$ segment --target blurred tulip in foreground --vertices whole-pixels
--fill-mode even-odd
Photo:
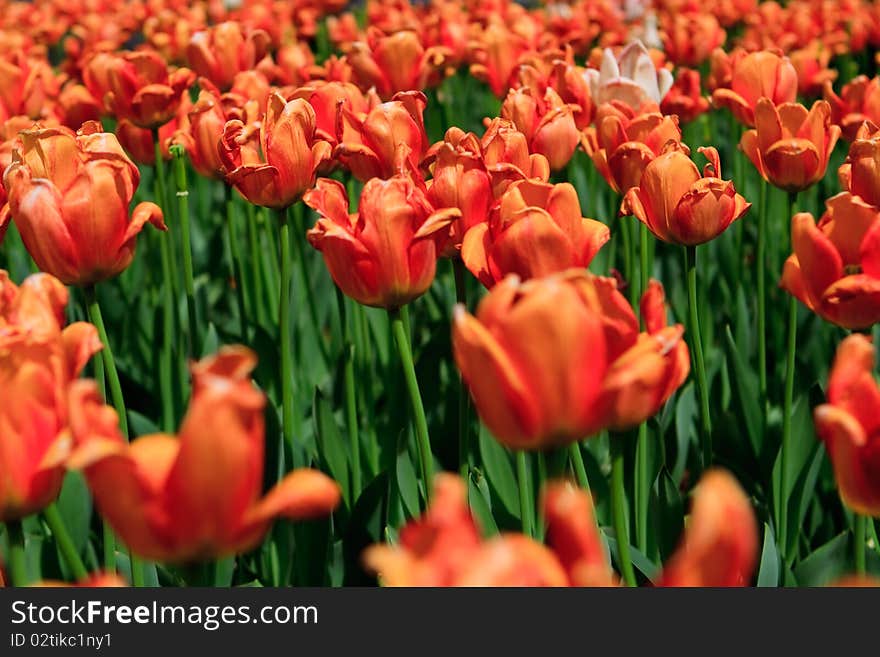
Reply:
[[[452,474],[440,474],[434,481],[435,494],[431,505],[421,518],[411,521],[401,530],[399,543],[395,546],[375,544],[364,552],[364,562],[369,569],[377,573],[385,586],[611,586],[616,582],[606,560],[596,525],[592,520],[592,505],[587,495],[562,482],[550,483],[544,497],[543,504],[548,525],[546,546],[522,535],[509,533],[487,540],[482,539],[471,515],[467,502],[467,493],[463,481]]]
[[[158,434],[143,436],[128,444],[120,436],[116,411],[103,404],[92,381],[77,382],[71,396],[71,428],[75,446],[67,461],[70,468],[82,469],[99,511],[121,538],[137,555],[162,561],[187,562],[215,559],[249,550],[263,539],[273,519],[281,517],[297,520],[325,516],[335,508],[341,496],[337,484],[318,471],[304,468],[290,472],[263,497],[261,493],[264,464],[264,395],[254,387],[249,374],[257,363],[254,353],[243,347],[228,347],[192,366],[193,395],[177,436]]]
[[[453,327],[453,349],[456,362],[471,393],[480,416],[497,440],[512,449],[546,449],[588,437],[605,427],[620,430],[637,425],[654,414],[685,379],[689,371],[689,357],[681,325],[667,326],[662,287],[653,281],[641,303],[648,332],[639,334],[639,321],[612,279],[593,276],[580,269],[522,282],[512,275],[497,284],[480,303],[476,318],[457,306]]]
[[[841,498],[850,509],[863,515],[880,517],[880,393],[874,375],[875,348],[866,336],[855,334],[844,339],[838,348],[830,373],[827,392],[827,403],[815,408],[814,415],[817,433],[826,445],[833,467]]]
[[[758,538],[755,514],[749,499],[734,478],[726,471],[714,469],[703,475],[696,487],[689,520],[680,545],[664,566],[659,585],[670,587],[728,587],[749,585],[757,558]]]
[[[685,147],[677,142],[668,143],[663,153],[646,165],[638,186],[629,190],[623,200],[621,213],[633,215],[647,226],[655,236],[666,242],[691,246],[710,241],[722,233],[731,223],[744,215],[751,205],[736,191],[733,182],[721,179],[720,161],[716,149],[712,147],[698,149],[709,160],[701,175],[699,170],[689,156]]]
[[[856,329],[866,328],[880,320],[880,210],[866,203],[861,198],[845,192],[833,197],[826,202],[826,210],[818,224],[810,213],[798,213],[791,219],[791,234],[793,253],[785,262],[781,284],[783,288],[824,319],[845,328]]]
[[[40,269],[55,276],[68,285],[86,286],[114,277],[128,267],[134,256],[137,235],[146,223],[165,230],[161,209],[152,202],[139,203],[129,216],[129,205],[139,182],[139,168],[125,155],[114,134],[101,132],[99,123],[87,123],[75,134],[67,128],[39,128],[21,133],[22,150],[13,154],[13,161],[6,171],[4,181],[9,197],[10,213],[26,247]]]
[[[80,322],[64,327],[68,291],[58,280],[46,273],[29,276],[19,287],[11,282],[6,271],[0,270],[0,396],[4,400],[0,407],[0,521],[20,519],[45,507],[59,495],[64,472],[63,463],[52,454],[64,443],[68,420],[67,396],[70,384],[80,373],[92,355],[101,349],[97,331],[92,325]]]
[[[372,178],[363,188],[357,213],[349,215],[349,200],[342,184],[335,180],[321,179],[304,197],[305,203],[317,211],[320,216],[315,226],[308,231],[307,237],[312,246],[321,251],[332,278],[344,294],[365,305],[390,309],[398,308],[424,293],[434,279],[438,248],[451,223],[461,212],[450,207],[436,212],[430,203],[423,188],[408,176],[399,175],[386,180]]]

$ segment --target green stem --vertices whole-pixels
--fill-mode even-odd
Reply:
[[[418,448],[422,477],[425,484],[426,498],[430,502],[433,481],[432,466],[432,457],[426,417],[416,376],[411,347],[400,309],[389,309],[388,313],[391,324],[394,340],[396,344],[403,370],[406,386],[410,401]]]
[[[854,553],[856,574],[863,575],[866,571],[866,530],[867,518],[859,513],[854,516]]]
[[[532,519],[532,506],[530,497],[529,472],[526,453],[522,450],[516,451],[516,465],[519,495],[519,503],[523,534],[529,537],[534,537],[534,527]]]
[[[791,451],[792,414],[797,338],[797,299],[792,295],[789,300],[788,324],[786,354],[786,367],[783,406],[780,476],[780,500],[779,504],[780,524],[780,544],[785,549],[788,544],[788,506],[789,480],[788,473],[789,459]],[[796,203],[796,193],[789,193],[789,218],[793,214]]]
[[[623,436],[612,436],[610,440],[612,455],[611,496],[613,523],[618,548],[619,562],[622,575],[627,586],[636,587],[636,580],[630,556],[629,534],[627,520],[626,497],[624,485],[624,451]]]
[[[458,449],[460,476],[467,478],[471,462],[469,431],[470,422],[469,411],[469,394],[463,379],[459,375],[458,386],[458,435],[459,442]],[[456,302],[467,308],[467,295],[464,263],[457,257],[453,262],[454,281],[456,296]]]
[[[647,428],[647,424],[643,422],[639,425],[635,456],[635,495],[636,541],[639,548],[643,553],[647,553],[649,502],[651,485],[649,469],[649,440]],[[649,245],[650,235],[645,223],[639,222],[640,230],[640,279],[641,295],[647,291],[649,280]]]
[[[175,408],[173,378],[174,356],[173,340],[175,320],[175,308],[170,262],[171,256],[167,239],[163,236],[159,236],[161,264],[163,272],[163,282],[161,286],[162,302],[162,341],[159,362],[159,384],[162,412],[162,429],[168,433],[174,430],[175,422]]]
[[[358,414],[354,367],[355,357],[355,347],[350,335],[345,307],[345,297],[337,287],[337,296],[342,333],[344,340],[344,375],[346,416],[350,450],[352,461],[352,492],[352,500],[356,500],[360,493],[362,482]]]
[[[70,536],[58,510],[56,504],[52,503],[45,508],[43,512],[44,517],[55,539],[59,549],[72,573],[77,581],[81,581],[88,578],[88,572],[83,563]]]
[[[25,539],[21,520],[11,520],[6,522],[9,548],[8,553],[9,567],[11,579],[14,586],[19,587],[27,586],[30,582],[26,566]]]
[[[294,215],[294,226],[297,233],[294,237],[293,248],[300,272],[301,282],[301,296],[305,298],[312,325],[314,327],[319,350],[324,364],[330,364],[330,356],[324,339],[313,293],[305,254],[302,245],[306,231],[304,213],[305,203],[297,203],[292,208]]]
[[[181,231],[184,278],[184,288],[185,292],[189,325],[187,335],[190,356],[196,356],[201,353],[198,338],[197,309],[195,295],[191,240],[189,205],[185,158],[185,150],[180,146],[176,145],[171,148],[174,159],[174,173]]]
[[[758,315],[757,319],[758,347],[759,395],[766,405],[767,396],[766,347],[766,248],[767,226],[767,182],[761,177],[760,186],[760,204],[758,220],[757,251],[756,257],[757,263],[757,293]]]
[[[153,135],[155,162],[155,179],[157,202],[165,214],[165,219],[168,229],[162,244],[167,246],[170,255],[174,253],[173,223],[170,219],[172,209],[168,202],[167,181],[165,167],[158,130],[154,128]],[[174,294],[172,295],[175,299],[178,289],[177,260],[171,255],[169,262],[170,281]],[[169,283],[166,277],[165,284]]]
[[[236,227],[236,218],[233,194],[235,190],[230,186],[226,186],[226,225],[227,239],[229,243],[232,275],[235,284],[239,315],[239,333],[242,341],[248,341],[247,328],[247,319],[248,315],[245,298],[245,280],[243,260]]]
[[[575,442],[570,446],[569,450],[572,464],[576,479],[579,486],[586,491],[590,491],[590,486],[581,451],[580,443]]]
[[[283,437],[292,448],[294,441],[294,399],[293,386],[292,335],[290,300],[292,273],[290,247],[290,227],[286,210],[278,210],[278,217],[280,228],[279,232],[280,246],[280,264],[281,274],[279,304],[279,331],[282,386],[282,417]]]
[[[91,322],[96,328],[103,346],[102,355],[104,366],[109,384],[112,400],[118,416],[120,431],[125,440],[129,439],[127,415],[125,404],[114,356],[110,345],[94,286],[88,286],[84,291],[86,297],[88,313]],[[133,586],[143,586],[143,570],[142,563],[134,554],[130,552],[130,561],[132,577]],[[107,546],[105,546],[105,560],[107,556]],[[105,541],[108,532],[105,528]]]
[[[112,401],[118,415],[120,431],[125,439],[129,439],[127,416],[124,399],[112,349],[109,341],[94,286],[89,286],[84,289],[87,302],[87,309],[90,321],[96,328],[103,346],[101,354],[110,390]]]
[[[111,527],[106,520],[102,520],[103,556],[104,570],[108,573],[116,573],[116,539]],[[95,379],[102,397],[106,398],[106,389],[104,365],[103,357],[99,356],[93,360]]]
[[[700,422],[702,438],[702,448],[703,468],[708,467],[712,461],[712,436],[711,419],[709,409],[708,385],[704,358],[697,297],[697,259],[695,246],[685,246],[689,315],[689,323],[688,330],[691,336],[694,355],[694,362],[700,401]]]
[[[792,296],[789,300],[788,329],[787,335],[786,370],[783,406],[780,479],[780,545],[787,546],[788,517],[787,508],[787,500],[789,488],[788,474],[789,460],[791,449],[792,413],[797,335],[797,299]]]
[[[269,321],[271,314],[266,311],[264,286],[262,277],[261,252],[262,251],[259,239],[255,207],[249,203],[245,203],[246,212],[247,230],[252,287],[251,291],[253,301],[252,310],[256,311],[257,322],[265,326]]]

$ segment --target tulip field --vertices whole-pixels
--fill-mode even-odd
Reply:
[[[570,0],[523,4],[505,0],[238,0],[0,0],[0,586],[786,586],[880,586],[880,402],[873,337],[880,309],[880,2],[864,0]]]

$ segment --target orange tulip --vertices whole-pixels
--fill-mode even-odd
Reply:
[[[831,50],[823,46],[820,41],[813,41],[808,45],[790,53],[790,59],[798,74],[798,87],[801,94],[807,96],[816,96],[822,93],[825,86],[830,84],[837,78],[838,72],[833,69],[829,69],[829,64],[832,54]],[[835,107],[832,102],[832,113]]]
[[[14,150],[20,148],[20,142],[18,135],[22,131],[32,127],[33,122],[30,118],[23,116],[17,116],[0,123],[0,171],[4,171],[11,164]],[[0,178],[0,244],[2,244],[5,235],[11,218],[6,190]]]
[[[313,108],[304,99],[294,99],[286,102],[282,96],[276,92],[270,96],[267,110],[261,121],[245,124],[240,118],[227,121],[219,146],[219,155],[226,172],[226,178],[249,202],[266,207],[279,209],[288,207],[300,199],[305,192],[313,186],[317,171],[331,156],[331,146],[316,135],[316,118]]]
[[[527,178],[548,181],[550,173],[550,168],[546,157],[538,153],[530,153],[526,137],[515,126],[511,120],[496,117],[489,123],[481,141],[484,164],[492,179],[493,193],[496,198],[501,196],[511,182]]]
[[[824,177],[831,154],[840,134],[840,127],[831,124],[831,109],[826,101],[816,101],[810,110],[797,103],[786,103],[776,106],[767,98],[761,98],[755,108],[755,128],[743,134],[740,147],[766,181],[789,192],[797,192],[807,188]]]
[[[673,141],[665,148],[663,153],[646,165],[638,187],[630,188],[623,200],[620,214],[631,214],[646,225],[656,237],[667,242],[692,246],[701,244],[717,237],[734,221],[743,216],[751,205],[735,189],[732,181],[722,180],[718,152],[712,147],[698,149],[708,160],[701,177],[699,170],[690,158],[686,147]]]
[[[342,108],[346,108],[353,116],[365,116],[373,109],[380,104],[380,100],[373,90],[366,93],[361,92],[357,86],[350,82],[314,80],[294,91],[290,98],[302,98],[308,101],[316,113],[316,134],[335,147],[337,143],[337,131],[338,119]]]
[[[63,442],[68,420],[67,397],[69,385],[80,373],[92,355],[102,348],[97,332],[92,325],[80,322],[64,327],[65,310],[68,300],[68,291],[58,280],[46,274],[36,274],[26,279],[20,287],[11,282],[6,271],[0,270],[0,393],[5,401],[0,406],[0,522],[19,519],[41,510],[58,496],[64,474],[63,463],[52,455]]]
[[[845,328],[857,329],[866,328],[880,320],[880,210],[864,202],[860,197],[844,192],[826,201],[826,210],[817,226],[810,213],[798,213],[792,218],[791,229],[793,253],[785,262],[781,284],[783,288],[824,319]]]
[[[359,181],[366,182],[374,177],[388,178],[402,171],[415,171],[428,146],[428,141],[424,126],[423,115],[427,102],[426,97],[419,91],[397,93],[393,100],[376,106],[365,113],[357,113],[356,108],[343,104],[339,106],[339,116],[337,120],[337,145],[334,150],[334,155]]]
[[[204,78],[199,80],[200,93],[197,101],[188,111],[185,123],[175,136],[176,140],[181,141],[186,148],[193,167],[199,174],[209,178],[223,179],[225,171],[218,147],[227,122],[233,119],[240,119],[245,125],[257,120],[259,111],[257,100],[248,100],[234,93],[221,94],[213,84]]]
[[[439,72],[447,56],[446,49],[442,47],[424,47],[419,36],[415,31],[403,30],[387,35],[372,25],[367,29],[366,40],[354,42],[348,55],[348,61],[352,68],[355,80],[362,89],[375,88],[380,97],[387,100],[399,92],[418,91],[434,85],[440,80]]]
[[[374,177],[364,186],[356,214],[349,214],[349,201],[343,185],[335,180],[319,179],[314,189],[305,194],[304,202],[321,214],[318,222],[307,234],[309,242],[322,253],[331,277],[344,294],[364,305],[387,308],[398,308],[424,293],[434,279],[439,240],[459,210],[450,208],[434,211],[423,188],[406,175],[398,175],[386,180]]]
[[[830,104],[832,121],[841,128],[844,138],[849,141],[855,140],[856,134],[863,122],[868,121],[876,125],[880,125],[880,77],[868,78],[862,74],[844,85],[839,96],[834,92],[831,81],[826,81],[823,88],[823,97]]]
[[[681,133],[676,117],[664,116],[656,110],[638,114],[627,105],[619,102],[601,104],[596,113],[595,126],[588,128],[582,135],[581,142],[584,149],[610,187],[619,193],[626,193],[630,188],[638,186],[645,168],[663,149],[669,141],[681,141]]]
[[[689,521],[680,546],[664,566],[659,585],[669,587],[729,587],[749,585],[757,559],[758,537],[755,516],[750,501],[734,478],[726,471],[714,469],[704,474],[696,488]]]
[[[60,85],[47,59],[27,55],[20,51],[6,56],[0,56],[0,121],[18,115],[24,115],[36,120],[44,117],[49,114],[53,102],[59,94]]]
[[[499,98],[503,98],[510,87],[512,78],[516,72],[516,68],[523,55],[530,50],[528,42],[524,37],[511,31],[501,20],[495,17],[478,36],[472,45],[470,74],[488,84],[493,94]]]
[[[116,276],[130,264],[134,256],[137,235],[148,221],[159,229],[165,230],[160,207],[148,202],[137,204],[130,216],[128,208],[139,181],[138,168],[124,153],[115,135],[101,132],[99,123],[88,123],[76,134],[65,128],[34,129],[21,133],[22,146],[5,173],[4,181],[9,197],[10,212],[26,247],[40,269],[52,274],[68,285],[88,286]]]
[[[478,223],[468,230],[462,243],[461,256],[466,267],[489,289],[509,274],[516,274],[524,280],[543,276],[573,267],[587,267],[598,251],[610,238],[609,228],[600,222],[582,217],[579,200],[574,187],[568,183],[553,184],[537,181],[522,180],[509,186],[487,221]]]
[[[866,202],[876,207],[880,207],[880,133],[870,123],[864,123],[857,132],[849,150],[846,160],[838,170],[838,175],[842,189],[860,197]]]
[[[665,315],[657,318],[656,287],[647,305],[649,333],[640,337],[637,320],[625,298],[617,291],[614,279],[595,277],[579,269],[570,271],[522,283],[513,275],[497,284],[482,301],[475,318],[457,306],[453,326],[453,349],[456,362],[476,404],[480,416],[495,438],[512,449],[544,449],[583,439],[608,426],[621,429],[638,424],[654,414],[688,374],[688,350],[681,341],[681,326],[665,328]]]
[[[452,474],[438,474],[433,482],[434,492],[431,504],[421,518],[412,520],[401,529],[398,546],[374,545],[365,551],[363,559],[368,568],[380,574],[383,584],[389,586],[453,586],[457,576],[480,547],[481,538],[467,503],[467,492],[462,480]]]
[[[559,482],[549,482],[544,492],[542,502],[546,527],[546,539],[568,575],[571,585],[580,587],[615,586],[616,580],[607,561],[596,523],[592,502],[588,493],[567,483]]]
[[[558,171],[568,164],[578,144],[579,135],[574,116],[580,110],[577,106],[565,103],[554,89],[548,87],[543,97],[537,95],[528,88],[510,90],[501,108],[501,116],[512,121],[518,130],[523,133],[528,141],[530,152],[539,153],[546,156],[552,171]]]
[[[676,115],[682,124],[690,123],[709,110],[709,100],[702,94],[701,85],[701,77],[699,71],[686,68],[679,68],[675,81],[669,91],[663,99],[660,106],[661,113],[665,115]]]
[[[730,58],[730,87],[715,88],[711,99],[715,106],[729,109],[740,123],[750,127],[755,125],[755,110],[760,98],[768,98],[773,105],[793,102],[796,98],[798,86],[797,72],[789,59],[774,52],[765,50]]]
[[[169,69],[159,54],[153,51],[142,50],[122,53],[99,53],[90,60],[83,73],[86,86],[94,98],[102,101],[107,112],[118,119],[128,119],[138,127],[154,129],[168,122],[176,113],[184,95],[195,79],[193,72],[185,68]]]
[[[79,381],[72,390],[70,413],[74,447],[67,460],[70,468],[82,469],[100,513],[135,554],[152,559],[177,562],[210,560],[250,550],[262,540],[274,518],[304,519],[328,515],[339,503],[340,493],[337,484],[318,471],[302,468],[290,473],[265,495],[261,496],[264,461],[264,395],[254,387],[249,376],[257,361],[254,353],[243,347],[228,347],[192,366],[193,394],[177,437],[163,434],[144,436],[128,444],[120,436],[116,411],[102,403],[93,381]]]
[[[127,119],[123,119],[117,123],[115,134],[125,151],[131,158],[135,162],[142,165],[154,166],[156,154],[154,138],[151,130],[137,126]],[[176,118],[165,124],[158,129],[158,140],[163,161],[170,161],[172,157],[170,147],[174,142],[181,128],[179,120]]]
[[[222,91],[230,89],[237,73],[257,68],[261,65],[271,64],[271,59],[264,62],[270,43],[270,37],[265,31],[258,29],[248,29],[238,22],[231,21],[218,24],[193,35],[186,49],[186,54],[189,65],[199,76],[207,78]]]
[[[465,234],[471,228],[487,220],[494,200],[492,192],[492,180],[483,160],[480,140],[474,133],[466,133],[455,126],[446,131],[445,139],[430,148],[422,165],[433,174],[427,198],[435,208],[457,208],[460,214],[450,226],[448,242],[443,246],[441,255],[451,257],[458,254]]]
[[[60,92],[55,110],[59,121],[64,125],[74,130],[78,129],[86,122],[99,120],[103,111],[101,103],[95,98],[83,84],[67,84]]]
[[[421,518],[411,521],[401,530],[399,542],[394,546],[383,544],[370,546],[364,553],[363,560],[368,569],[378,574],[384,586],[441,586],[446,587],[497,586],[613,586],[615,581],[606,560],[600,537],[592,516],[592,505],[588,495],[562,482],[551,482],[545,492],[543,503],[547,525],[547,547],[521,534],[503,534],[489,540],[481,540],[467,503],[467,493],[463,480],[451,474],[442,474],[435,477],[433,502]]]
[[[664,51],[672,62],[678,65],[691,66],[698,66],[708,59],[714,49],[723,45],[727,36],[714,15],[697,11],[690,11],[682,13],[671,13],[666,15],[663,22],[661,35]]]
[[[818,435],[825,444],[832,463],[840,495],[845,504],[857,514],[880,517],[880,453],[880,424],[880,393],[873,375],[875,356],[875,348],[866,336],[855,334],[844,339],[838,348],[830,373],[827,392],[827,403],[817,407],[813,414]]]

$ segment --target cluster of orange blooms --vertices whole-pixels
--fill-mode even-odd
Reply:
[[[830,57],[880,46],[880,5],[870,2],[717,0],[636,2],[585,0],[553,3],[531,10],[508,0],[438,0],[418,6],[403,0],[369,0],[361,21],[340,2],[246,0],[232,10],[220,2],[85,0],[0,3],[0,239],[12,222],[41,273],[17,286],[0,275],[0,520],[18,519],[40,510],[57,497],[65,468],[83,470],[100,513],[135,554],[154,560],[189,562],[244,552],[262,541],[273,518],[308,518],[331,513],[341,499],[338,485],[317,470],[297,469],[262,496],[265,397],[250,382],[256,356],[247,347],[228,347],[192,366],[193,394],[177,436],[145,435],[127,445],[115,410],[104,404],[94,382],[76,379],[101,343],[92,325],[65,323],[66,285],[89,288],[126,270],[145,223],[166,231],[162,208],[147,201],[129,211],[144,166],[182,146],[199,175],[224,181],[250,203],[280,211],[302,201],[319,215],[305,237],[322,255],[332,279],[345,295],[366,306],[396,310],[425,293],[434,281],[438,258],[458,259],[488,291],[474,315],[458,306],[452,328],[454,358],[483,421],[497,440],[513,449],[563,447],[605,429],[627,430],[654,416],[688,377],[692,364],[682,325],[668,322],[663,286],[653,279],[642,291],[639,318],[614,279],[585,271],[611,234],[607,225],[583,216],[575,186],[555,180],[581,148],[621,200],[620,214],[635,216],[662,242],[693,247],[717,238],[751,206],[724,175],[716,147],[699,147],[701,170],[680,129],[714,107],[728,109],[744,127],[740,148],[768,183],[794,193],[821,181],[838,138],[852,142],[836,195],[819,221],[804,212],[792,217],[792,254],[781,273],[782,286],[821,318],[845,328],[864,329],[880,319],[880,78],[857,77],[836,94]],[[548,547],[518,534],[483,541],[469,513],[460,481],[441,474],[431,509],[403,530],[399,545],[371,547],[364,560],[388,584],[610,585],[617,583],[600,545],[589,496],[557,481],[543,492]],[[880,515],[880,392],[872,379],[873,346],[858,334],[843,341],[832,370],[827,403],[815,411],[845,502],[860,514]],[[757,529],[749,501],[729,473],[710,469],[698,485],[685,539],[657,582],[666,585],[748,585],[756,561]],[[481,135],[450,126],[441,141],[431,144],[425,130],[426,91],[443,103],[440,82],[464,66],[501,101]],[[364,184],[357,200],[331,175],[340,170]],[[323,38],[339,53],[318,62],[312,44]],[[736,49],[722,50],[732,27],[740,26]],[[809,108],[797,102],[797,94],[818,99]]]

